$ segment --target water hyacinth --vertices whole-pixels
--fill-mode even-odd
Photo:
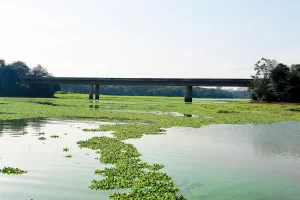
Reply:
[[[19,169],[20,168],[5,167],[2,169],[0,169],[0,173],[9,175],[13,174],[14,175],[18,175],[28,173],[28,171]]]
[[[84,129],[84,131],[89,132],[109,131],[112,131],[112,133],[117,139],[122,140],[137,138],[141,138],[144,135],[149,135],[164,134],[165,132],[166,131],[159,126],[154,124],[144,124],[142,125],[137,123],[133,123],[131,124],[126,124],[108,125],[101,126],[97,129]]]
[[[70,150],[67,148],[63,148],[63,152],[68,152]]]
[[[101,176],[102,180],[93,180],[90,186],[91,189],[98,189],[103,190],[121,188],[127,188],[131,191],[122,193],[111,193],[110,197],[116,199],[183,199],[183,197],[177,194],[178,188],[175,187],[171,177],[161,172],[163,165],[146,163],[139,159],[141,155],[135,147],[122,141],[128,139],[139,138],[146,134],[164,134],[165,128],[169,128],[174,126],[181,127],[193,127],[197,128],[211,124],[247,124],[268,123],[278,121],[300,121],[300,105],[278,105],[250,104],[246,102],[218,103],[220,101],[195,99],[194,103],[186,105],[182,103],[182,98],[154,97],[129,97],[103,96],[101,100],[101,107],[98,109],[88,109],[91,102],[86,100],[86,95],[72,94],[66,94],[52,100],[57,106],[42,104],[37,104],[36,101],[29,98],[23,98],[21,102],[19,98],[2,98],[7,104],[0,106],[0,113],[16,113],[0,115],[0,120],[4,120],[30,118],[48,118],[73,119],[112,122],[125,122],[128,124],[108,125],[103,125],[95,129],[86,129],[83,131],[111,131],[114,138],[99,137],[95,137],[88,140],[78,142],[79,146],[83,148],[87,148],[95,150],[99,155],[99,161],[105,164],[113,164],[114,167],[96,170],[95,173]],[[167,115],[156,115],[152,113],[124,112],[112,111],[116,109],[148,111],[155,110],[166,112],[188,113],[190,115],[198,116],[198,118],[190,117]],[[209,104],[201,104],[201,102],[207,103],[208,101],[213,103]],[[67,155],[69,159],[73,155]],[[76,98],[76,101],[69,98]],[[44,98],[39,101],[45,101]]]
[[[137,150],[132,144],[127,144],[117,139],[103,136],[104,137],[94,137],[86,141],[80,141],[76,143],[78,143],[80,148],[84,148],[82,147],[89,148],[95,150],[100,150],[101,154],[101,156],[100,161],[106,164],[112,164],[116,163],[119,159],[122,159],[130,157],[137,157],[141,155]]]
[[[97,151],[100,155],[100,162],[107,164],[115,164],[115,167],[107,168],[100,170],[96,170],[95,174],[107,177],[101,180],[93,180],[89,188],[97,190],[107,190],[131,188],[131,191],[127,193],[114,193],[110,194],[110,198],[119,199],[138,199],[142,198],[151,199],[155,199],[159,197],[161,199],[184,199],[184,197],[176,194],[179,190],[179,189],[175,187],[171,177],[166,174],[159,171],[165,166],[158,164],[151,165],[145,162],[142,162],[140,158],[141,154],[137,150],[132,144],[127,144],[116,138],[111,138],[103,136],[104,137],[94,137],[88,140],[78,142],[80,148],[89,148]],[[137,125],[129,126],[130,127],[134,127]]]
[[[28,134],[28,132],[26,131],[22,131],[21,134],[24,135]]]

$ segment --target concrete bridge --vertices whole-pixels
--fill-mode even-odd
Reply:
[[[211,86],[234,87],[249,87],[251,83],[252,79],[235,79],[203,78],[196,78],[198,79],[190,78],[185,79],[183,78],[102,78],[64,77],[21,77],[20,79],[25,82],[29,84],[74,84],[89,85],[89,99],[93,99],[94,94],[95,92],[95,99],[99,99],[99,91],[100,85],[142,85],[165,86],[185,86],[184,99],[185,102],[192,102],[192,86]]]

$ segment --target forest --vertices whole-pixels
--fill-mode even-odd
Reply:
[[[184,96],[184,86],[124,86],[108,85],[100,86],[100,94],[107,95],[118,95],[123,96],[121,95],[130,96],[159,96],[176,97],[180,97]],[[198,98],[249,98],[249,92],[246,90],[233,90],[231,91],[220,88],[205,88],[193,86],[193,97]],[[61,93],[77,93],[88,94],[89,90],[88,86],[82,85],[61,85]]]

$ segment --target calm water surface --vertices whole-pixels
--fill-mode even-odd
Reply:
[[[107,123],[84,122],[72,121],[42,120],[27,121],[25,120],[16,120],[18,121],[2,122],[0,126],[0,131],[2,128],[2,134],[0,134],[0,168],[7,166],[16,167],[30,171],[25,175],[11,176],[0,174],[0,200],[52,200],[56,199],[61,200],[81,200],[86,199],[91,200],[98,199],[108,199],[109,191],[93,191],[88,188],[91,180],[101,178],[98,176],[94,175],[94,170],[106,167],[94,158],[98,157],[93,150],[85,149],[80,149],[76,143],[78,140],[85,140],[95,136],[109,135],[106,133],[87,133],[82,131],[83,128],[95,128],[102,124],[109,124]],[[50,138],[51,135],[57,135],[62,137],[57,139]],[[28,135],[21,135],[22,130],[29,131]],[[46,137],[48,140],[37,140],[41,136]],[[70,152],[63,152],[63,148],[69,148]],[[63,157],[70,154],[74,157],[70,158]],[[45,135],[38,135],[39,132],[45,132]]]
[[[300,200],[300,122],[280,122],[278,123],[259,125],[212,125],[198,129],[188,128],[173,128],[169,129],[166,135],[156,137],[146,136],[138,140],[129,140],[129,142],[135,145],[143,155],[143,160],[150,162],[165,163],[164,171],[170,175],[179,186],[183,195],[189,199],[225,200],[229,199],[258,200]]]
[[[164,171],[172,177],[184,196],[188,199],[221,200],[233,199],[258,200],[300,200],[300,122],[280,122],[266,125],[212,125],[198,129],[188,128],[170,128],[165,135],[147,135],[140,139],[133,139],[125,141],[134,144],[143,155],[142,159],[150,163],[157,163],[165,165]],[[79,149],[76,142],[80,140],[85,140],[94,136],[111,136],[107,133],[87,133],[82,131],[83,128],[94,128],[106,123],[69,121],[43,120],[28,121],[20,120],[21,121],[0,122],[0,160],[0,168],[10,166],[28,170],[28,174],[17,176],[9,176],[0,174],[0,200],[27,199],[41,200],[66,199],[108,199],[108,194],[112,191],[92,191],[88,187],[92,179],[102,179],[94,174],[94,170],[106,167],[94,158],[98,156],[89,149]],[[38,140],[38,132],[45,132],[46,141]],[[49,135],[60,135],[60,139],[51,139]],[[23,130],[29,131],[29,135],[20,135]],[[66,147],[71,151],[66,153],[61,150]],[[69,154],[73,154],[73,158],[64,158]]]

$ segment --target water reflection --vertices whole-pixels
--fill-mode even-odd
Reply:
[[[45,120],[39,119],[17,119],[19,120],[1,121],[0,122],[0,132],[1,134],[4,130],[5,131],[9,133],[15,132],[22,131],[26,128],[24,127],[31,126],[34,130],[39,131],[44,125],[46,123]],[[0,133],[0,137],[2,136]]]
[[[198,134],[202,136],[194,136],[197,143],[202,143],[198,137],[207,142],[214,144],[218,144],[228,148],[238,147],[239,151],[234,153],[238,153],[242,156],[244,151],[248,151],[251,149],[253,153],[257,156],[264,158],[276,157],[278,158],[282,157],[287,158],[289,157],[300,158],[300,122],[277,122],[277,123],[254,125],[212,125],[204,127],[200,129],[194,129],[194,131],[190,131],[190,135],[193,132],[199,132]],[[194,143],[193,141],[190,142]]]
[[[289,109],[289,111],[298,112],[300,112],[300,108],[292,108],[294,109]]]
[[[0,168],[11,166],[12,167],[28,170],[28,174],[20,176],[9,176],[0,174],[0,200],[25,199],[35,199],[52,200],[53,198],[59,200],[71,199],[76,200],[88,199],[92,200],[101,199],[108,199],[109,191],[94,191],[89,189],[90,181],[100,178],[93,174],[95,169],[104,168],[104,165],[94,158],[99,156],[94,151],[87,149],[80,149],[76,142],[80,140],[86,140],[92,137],[99,136],[108,136],[111,134],[105,133],[86,133],[81,130],[84,128],[97,128],[101,124],[110,124],[108,123],[64,120],[46,119],[32,119],[28,120],[24,120],[0,121],[1,129],[4,132],[0,138]],[[44,132],[43,137],[48,138],[42,142],[39,138],[38,132]],[[51,139],[50,135],[59,135],[59,139]],[[18,134],[23,130],[29,131],[26,135]],[[63,152],[63,148],[69,148],[69,153]],[[72,154],[72,158],[66,158],[67,154]]]
[[[39,135],[46,126],[50,124],[61,123],[65,122],[68,123],[72,122],[73,123],[78,124],[85,123],[89,124],[89,123],[110,124],[127,124],[124,122],[102,122],[105,121],[117,121],[115,120],[121,121],[125,121],[136,120],[138,119],[121,118],[117,118],[101,117],[97,118],[91,117],[75,117],[69,116],[64,120],[62,120],[47,118],[24,119],[13,120],[3,121],[0,120],[0,137],[2,137],[4,132],[6,135],[15,136],[20,136],[23,134],[20,132],[27,130],[28,128],[33,131],[29,133],[35,135]],[[87,121],[89,122],[79,121],[75,121],[78,120],[93,120],[91,119],[97,120],[101,120],[99,122]]]
[[[138,113],[150,114],[161,115],[169,115],[183,117],[195,117],[197,118],[198,116],[190,114],[186,114],[177,112],[161,111],[157,110],[149,110],[151,111],[147,110],[111,110],[117,112],[121,112]]]
[[[295,157],[300,158],[300,128],[299,123],[291,122],[280,122],[278,123],[262,125],[259,125],[255,131],[255,134],[253,134],[252,143],[256,154],[260,156],[266,157],[275,156]]]
[[[52,102],[32,102],[34,103],[44,105],[57,106],[59,105]]]
[[[167,172],[174,180],[180,186],[182,194],[188,199],[222,199],[226,200],[233,199],[265,199],[280,200],[285,199],[294,200],[298,200],[300,195],[300,122],[280,122],[276,123],[259,125],[212,125],[201,128],[184,128],[174,127],[167,130],[167,134],[158,136],[145,136],[138,140],[129,140],[128,142],[135,145],[143,155],[143,160],[150,163],[153,162],[164,164]]]
[[[297,200],[300,195],[300,122],[280,122],[271,124],[255,125],[212,125],[197,129],[193,128],[182,128],[174,127],[167,130],[167,134],[157,136],[147,135],[137,140],[127,140],[126,142],[134,144],[142,154],[143,162],[164,164],[166,173],[171,176],[181,189],[181,193],[188,199],[222,199],[226,200],[233,199],[265,199],[280,200],[284,199]],[[76,141],[89,138],[101,133],[83,133],[81,128],[95,128],[102,124],[113,124],[109,123],[99,122],[91,127],[92,122],[64,121],[55,121],[47,119],[24,119],[22,120],[0,121],[0,129],[5,135],[18,136],[22,130],[29,130],[29,134],[19,138],[5,137],[0,138],[1,165],[7,164],[31,170],[29,175],[19,177],[24,178],[24,182],[14,180],[9,177],[0,180],[0,199],[23,199],[19,196],[26,195],[26,199],[50,199],[51,193],[58,192],[58,199],[65,199],[63,195],[74,193],[73,199],[83,199],[82,195],[92,195],[94,199],[99,199],[98,192],[102,195],[100,199],[107,199],[109,191],[89,191],[87,187],[94,178],[94,170],[99,168],[99,161],[95,162],[94,157],[90,157],[94,151],[86,152],[78,148]],[[45,132],[45,138],[52,134],[57,134],[63,139],[57,140],[46,140],[45,144],[38,140],[36,134],[40,132]],[[61,149],[66,147],[70,148],[73,155],[72,159],[66,160]],[[12,192],[11,188],[25,188],[20,194]],[[68,184],[74,181],[78,181],[73,185]],[[49,188],[48,181],[53,189]],[[87,189],[81,192],[80,188]]]
[[[300,122],[280,122],[276,123],[259,125],[213,125],[198,129],[193,130],[201,130],[201,137],[207,137],[216,143],[224,143],[228,145],[240,145],[245,147],[250,145],[257,156],[267,157],[274,156],[290,156],[300,158]],[[18,132],[24,131],[27,127],[31,127],[35,132],[39,133],[41,130],[50,121],[47,119],[17,119],[19,120],[0,121],[0,134],[4,131],[8,133],[15,134]],[[197,139],[198,136],[195,136],[194,141],[190,141],[191,146],[195,142],[198,144],[202,142]],[[163,114],[167,114],[163,112],[153,111],[148,111],[144,113]],[[180,116],[184,115],[186,117],[194,117],[192,114],[180,114]],[[131,120],[126,118],[127,119],[112,118],[115,120]],[[112,119],[107,117],[105,118],[101,118],[101,120],[110,120]],[[89,119],[93,119],[93,117],[85,117]],[[175,133],[173,138],[178,137]],[[203,133],[209,133],[209,135],[203,134]],[[174,144],[178,143],[172,140]],[[131,112],[127,110],[123,112]],[[184,138],[184,135],[179,136]],[[191,133],[195,131],[190,131]]]
[[[101,107],[98,105],[89,105],[89,108],[93,108],[98,109]],[[103,105],[102,107],[104,107]]]

